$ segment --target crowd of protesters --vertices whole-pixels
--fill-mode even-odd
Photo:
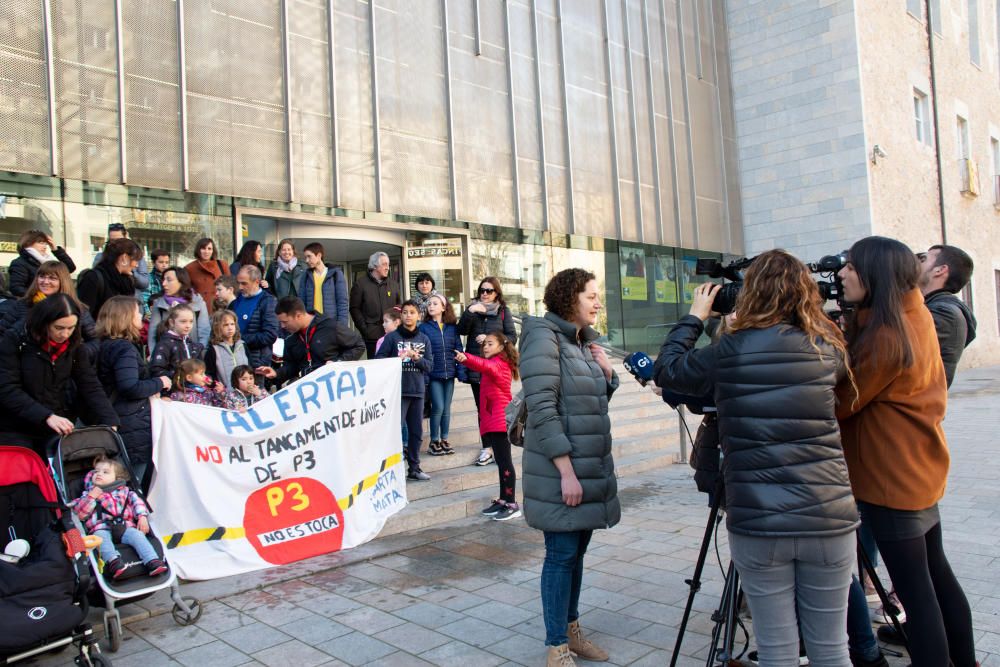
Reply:
[[[511,400],[511,381],[521,377],[524,391],[523,515],[544,534],[545,556],[540,582],[549,665],[572,666],[575,656],[602,662],[609,654],[583,635],[578,619],[584,560],[594,529],[611,528],[620,519],[607,404],[620,383],[593,328],[602,305],[596,276],[582,269],[563,269],[545,287],[546,316],[524,318],[521,346],[498,278],[485,276],[459,318],[428,273],[417,275],[413,297],[404,303],[386,252],[376,252],[352,287],[319,242],[304,246],[301,262],[294,241],[283,239],[265,268],[261,243],[248,240],[230,264],[219,258],[215,241],[206,237],[195,244],[195,260],[181,268],[164,249],[150,252],[150,265],[123,225],[112,225],[104,249],[73,283],[74,261],[43,232],[25,231],[10,270],[10,292],[0,296],[0,438],[41,451],[53,437],[70,433],[78,422],[116,427],[145,489],[152,476],[150,397],[245,410],[278,386],[329,362],[392,357],[402,358],[402,444],[410,481],[430,479],[420,466],[425,401],[430,409],[430,455],[449,455],[450,407],[456,380],[470,383],[479,416],[482,448],[476,464],[498,463],[499,497],[481,514],[500,521],[522,516],[504,411]],[[852,245],[839,276],[850,311],[842,330],[823,314],[821,296],[805,265],[785,251],[771,250],[753,259],[736,303],[711,345],[696,347],[719,288],[707,283],[694,290],[691,311],[669,333],[653,370],[657,386],[675,393],[714,402],[731,554],[755,622],[758,665],[793,664],[802,645],[815,665],[883,667],[887,664],[874,638],[860,580],[852,575],[858,525],[874,539],[864,547],[872,559],[880,552],[906,614],[905,633],[914,667],[976,666],[970,607],[944,553],[939,508],[950,463],[942,426],[949,387],[962,351],[975,337],[976,319],[957,295],[971,279],[972,261],[954,246],[937,246],[917,255],[899,241],[871,236]],[[283,337],[283,363],[272,364],[272,348]]]

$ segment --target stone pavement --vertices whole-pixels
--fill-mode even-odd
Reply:
[[[184,585],[183,591],[205,599],[205,613],[195,627],[175,626],[164,595],[121,610],[129,621],[121,650],[112,656],[116,667],[176,664],[224,667],[244,664],[307,667],[318,665],[544,665],[545,653],[538,586],[543,554],[542,536],[519,520],[504,523],[466,519],[436,529],[379,539],[357,549],[250,576]],[[623,519],[613,530],[596,531],[587,557],[581,605],[583,627],[610,653],[612,665],[667,665],[688,592],[684,579],[692,573],[707,518],[705,496],[696,492],[687,466],[678,466],[622,480]],[[952,389],[946,428],[953,455],[949,488],[941,507],[947,553],[972,605],[978,647],[984,667],[1000,667],[1000,400],[1000,366],[962,372]],[[712,551],[685,639],[680,665],[704,665],[712,627],[710,615],[717,604],[724,578]],[[71,652],[34,661],[43,666],[67,664]],[[724,529],[718,541],[722,560],[728,562]],[[891,659],[893,667],[907,665],[906,659]]]

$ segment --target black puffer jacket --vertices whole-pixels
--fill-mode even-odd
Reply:
[[[0,308],[0,334],[10,330],[23,330],[30,311],[29,303],[22,299],[4,301]],[[85,350],[90,354],[91,361],[95,360],[99,346],[99,342],[96,338],[96,324],[88,309],[84,305],[80,318],[80,328]]]
[[[5,333],[0,341],[0,434],[18,434],[20,442],[35,441],[57,435],[45,423],[49,416],[55,414],[73,421],[79,417],[90,424],[118,425],[119,421],[99,383],[88,355],[82,346],[63,354],[53,363],[47,353],[23,331],[12,330]]]
[[[520,370],[525,401],[528,413],[524,438],[523,470],[524,510],[527,523],[534,528],[545,531],[564,532],[610,528],[619,522],[621,513],[613,462],[608,401],[620,382],[615,373],[609,381],[593,358],[589,346],[599,335],[591,327],[583,328],[578,339],[575,325],[547,312],[544,318],[526,317],[523,323],[520,350]],[[561,476],[552,459],[567,454],[584,493],[582,503],[574,507],[566,505],[562,497]]]
[[[280,384],[306,374],[328,362],[355,361],[361,358],[365,353],[364,343],[359,334],[342,324],[333,316],[315,315],[311,323],[302,331],[288,336],[285,340],[284,363],[278,371],[276,383]]]
[[[123,441],[132,463],[144,463],[151,460],[151,430],[150,397],[159,394],[163,387],[159,378],[152,378],[137,346],[125,339],[105,339],[101,343],[98,359],[98,378],[120,420],[119,434]]]
[[[684,394],[701,395],[714,388],[722,444],[728,530],[738,534],[774,537],[834,536],[853,531],[858,524],[858,515],[850,484],[835,413],[835,387],[844,370],[843,360],[833,348],[818,339],[821,358],[803,331],[787,324],[724,335],[717,343],[697,350],[693,348],[704,327],[698,317],[684,316],[671,331],[653,368],[656,385]]]
[[[925,296],[925,303],[933,318],[946,374],[947,384],[950,388],[957,366],[964,350],[976,337],[977,321],[968,306],[955,295],[944,290],[938,290]]]

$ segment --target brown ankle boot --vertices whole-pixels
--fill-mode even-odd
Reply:
[[[550,646],[548,649],[546,667],[577,667],[569,648],[568,643],[556,646]]]
[[[607,661],[609,657],[608,653],[583,636],[580,626],[579,621],[575,621],[568,624],[568,649],[578,656],[587,660],[599,662]]]

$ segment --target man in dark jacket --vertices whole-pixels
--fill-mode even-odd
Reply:
[[[272,295],[261,287],[262,276],[258,267],[250,265],[242,267],[236,275],[240,294],[228,307],[236,314],[241,338],[246,346],[247,356],[249,364],[254,367],[268,364],[271,358],[272,347],[279,334],[279,323],[275,314],[276,300]]]
[[[363,337],[368,359],[374,359],[376,342],[385,334],[382,324],[383,314],[388,310],[402,303],[399,286],[389,276],[389,256],[384,252],[379,251],[371,255],[368,264],[368,272],[356,281],[350,293],[350,314],[357,330]]]
[[[364,352],[364,343],[359,335],[332,317],[310,313],[299,298],[288,296],[279,300],[275,311],[278,322],[290,335],[285,339],[284,362],[279,371],[263,364],[257,366],[254,372],[280,384],[306,374],[328,362],[359,360]]]
[[[975,339],[977,322],[969,306],[956,296],[969,282],[974,268],[973,261],[969,255],[959,248],[948,245],[934,245],[925,253],[920,253],[921,269],[920,288],[934,321],[949,388],[952,383],[956,369],[964,349]]]

